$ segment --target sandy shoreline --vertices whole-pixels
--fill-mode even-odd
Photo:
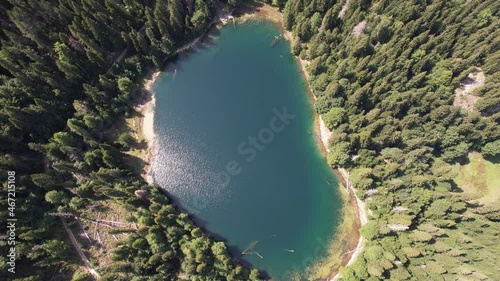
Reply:
[[[336,169],[336,174],[340,176],[345,186],[347,187],[349,195],[355,199],[355,203],[353,204],[357,212],[357,218],[359,221],[359,225],[361,226],[365,225],[368,221],[368,215],[366,209],[365,203],[356,195],[356,190],[349,183],[349,174],[347,170],[343,168]],[[327,127],[322,118],[321,115],[317,114],[316,121],[318,124],[316,125],[319,136],[319,143],[322,147],[322,150],[325,156],[329,151],[328,145],[329,139],[332,133]],[[364,239],[358,229],[358,234],[359,238],[356,247],[351,251],[351,255],[348,262],[345,266],[352,265],[360,254],[363,248]],[[340,277],[338,271],[334,276],[328,279],[328,281],[338,280]],[[303,68],[305,68],[301,60],[299,60]],[[310,90],[312,91],[310,84],[308,83]]]
[[[336,169],[336,174],[340,176],[345,186],[350,190],[349,195],[355,197],[355,202],[354,206],[357,211],[358,218],[360,226],[365,225],[368,221],[365,203],[357,197],[356,191],[349,183],[349,173],[343,168]],[[321,115],[316,113],[315,119],[318,137],[318,145],[323,149],[321,149],[325,157],[330,150],[328,144],[332,133],[326,125]],[[301,70],[307,83],[310,94],[315,102],[316,97],[312,88],[309,82],[309,75],[306,69],[306,66],[309,62],[298,57],[295,57],[301,66]],[[363,244],[364,240],[360,232],[358,232],[359,238],[356,248],[352,252],[348,262],[345,266],[352,265],[363,249]],[[327,280],[338,280],[340,277],[338,271],[334,276]],[[289,41],[292,38],[290,33],[285,36]]]
[[[142,114],[141,121],[141,125],[140,125],[143,136],[148,145],[147,154],[144,159],[147,164],[145,168],[144,175],[145,180],[150,184],[154,184],[154,180],[151,174],[151,166],[153,162],[154,154],[155,135],[154,128],[154,118],[156,101],[155,94],[153,90],[153,86],[156,80],[159,76],[161,72],[156,70],[152,75],[144,84],[145,98],[145,103],[138,107],[138,111]]]

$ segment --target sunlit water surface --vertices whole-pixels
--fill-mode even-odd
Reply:
[[[235,255],[268,273],[274,280],[290,280],[290,272],[303,272],[312,263],[324,258],[327,244],[333,235],[339,220],[341,201],[337,192],[337,181],[317,147],[313,133],[313,110],[297,63],[291,54],[288,42],[281,41],[271,46],[275,36],[280,34],[280,29],[269,23],[248,23],[235,27],[229,25],[221,29],[210,43],[182,56],[168,67],[155,84],[156,100],[155,124],[156,140],[156,153],[153,165],[153,175],[156,183],[173,196],[180,206],[190,212],[209,231],[226,240]],[[258,241],[252,251],[260,254],[240,255],[254,241]],[[248,138],[255,137],[257,144]]]

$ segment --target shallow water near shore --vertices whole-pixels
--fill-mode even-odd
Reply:
[[[181,207],[190,212],[209,231],[226,240],[236,257],[266,272],[274,280],[291,280],[291,273],[302,273],[313,263],[325,257],[328,245],[339,222],[342,205],[338,189],[338,181],[322,156],[314,137],[313,111],[299,67],[290,50],[289,42],[281,40],[273,44],[275,37],[280,34],[279,28],[268,22],[248,22],[237,26],[227,25],[221,29],[209,47],[201,47],[181,56],[169,65],[155,82],[156,104],[154,129],[156,134],[154,161],[152,165],[152,175],[156,183],[167,191]]]

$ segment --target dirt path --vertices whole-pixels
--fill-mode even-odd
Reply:
[[[89,261],[81,249],[74,235],[70,229],[69,228],[63,217],[60,217],[62,223],[70,239],[80,258],[84,264],[87,269],[88,269],[90,273],[94,278],[95,279],[99,279],[99,275],[96,270],[92,267]]]
[[[349,0],[347,0],[343,6],[341,10],[338,15],[339,18],[343,18],[348,8],[349,4]]]
[[[366,24],[367,23],[366,20],[360,22],[353,28],[352,33],[354,36],[355,37],[359,37],[363,32],[365,30]]]

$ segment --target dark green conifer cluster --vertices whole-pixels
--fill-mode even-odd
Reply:
[[[340,270],[344,280],[377,280],[381,279],[404,280],[493,280],[500,276],[498,239],[500,211],[498,203],[484,206],[464,196],[454,182],[453,165],[466,161],[469,152],[478,151],[491,158],[500,155],[500,5],[499,1],[423,0],[410,1],[364,0],[350,0],[338,1],[320,0],[306,1],[287,1],[284,7],[284,25],[294,33],[293,53],[309,61],[310,81],[318,98],[315,106],[333,133],[330,142],[329,165],[350,170],[352,184],[373,213],[369,223],[362,228],[362,234],[368,240],[361,256],[354,265]],[[478,99],[473,112],[454,106],[455,90],[468,75],[483,71],[486,78],[484,86],[478,88],[471,94]]]
[[[142,82],[148,72],[159,67],[178,48],[206,31],[220,7],[229,3],[206,0],[181,1],[177,0],[19,0],[13,0],[0,3],[1,44],[0,57],[0,151],[0,173],[6,176],[9,170],[16,171],[18,230],[16,275],[7,275],[5,255],[1,257],[1,275],[15,280],[49,280],[58,274],[71,280],[71,272],[79,260],[71,258],[74,252],[62,229],[59,219],[48,212],[70,212],[79,216],[96,201],[111,200],[124,207],[138,226],[125,243],[115,245],[111,263],[97,269],[103,280],[175,280],[181,275],[192,280],[258,280],[258,270],[249,270],[233,262],[224,243],[214,241],[197,228],[186,214],[180,213],[156,187],[147,186],[142,180],[133,174],[123,160],[125,150],[134,143],[130,136],[123,135],[115,142],[108,137],[116,120],[133,113],[133,106],[140,98]],[[146,190],[149,196],[147,200],[139,198],[133,193],[138,190]],[[7,208],[0,210],[1,221],[5,222],[8,215]],[[2,253],[7,253],[8,244],[1,240]],[[2,206],[6,206],[6,193],[1,193]],[[78,274],[74,280],[85,278]]]

